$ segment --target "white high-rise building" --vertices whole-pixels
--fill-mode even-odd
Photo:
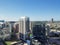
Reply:
[[[19,23],[19,27],[20,39],[21,39],[25,40],[29,31],[29,17],[21,17]]]

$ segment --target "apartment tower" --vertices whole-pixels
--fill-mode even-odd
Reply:
[[[28,38],[29,26],[29,17],[21,17],[19,21],[19,27],[20,39],[26,40],[27,36]]]

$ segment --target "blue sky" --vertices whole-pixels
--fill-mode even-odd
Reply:
[[[9,20],[7,21],[13,20],[11,21],[15,20],[19,20],[21,18],[19,17],[26,16],[30,17],[30,20],[34,20],[35,22],[35,20],[39,21],[44,20],[51,20],[49,19],[54,18],[54,20],[60,20],[60,0],[0,0],[0,21],[1,19],[4,20]]]

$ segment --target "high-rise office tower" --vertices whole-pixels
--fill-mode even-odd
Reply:
[[[37,39],[38,41],[45,45],[46,41],[46,33],[45,24],[39,24],[41,25],[38,24],[36,25],[34,25],[33,28],[32,32],[33,34],[33,38]]]
[[[21,17],[19,23],[19,27],[20,39],[21,39],[25,40],[28,36],[29,28],[29,17]]]
[[[54,21],[53,17],[51,20],[52,24]]]

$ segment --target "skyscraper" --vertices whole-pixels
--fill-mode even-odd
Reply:
[[[53,17],[51,20],[52,24],[54,21]]]
[[[38,24],[36,25],[34,25],[33,28],[32,32],[33,34],[33,38],[39,40],[37,41],[42,42],[40,43],[45,45],[46,41],[46,33],[45,24],[39,24],[41,25]]]
[[[29,17],[21,17],[19,23],[19,27],[20,39],[21,39],[25,40],[28,36],[27,35],[29,31]]]

